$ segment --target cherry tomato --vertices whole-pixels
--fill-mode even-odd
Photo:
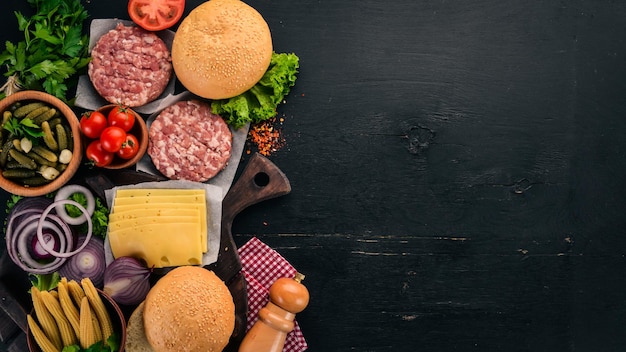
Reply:
[[[80,120],[80,128],[82,133],[87,137],[93,139],[98,138],[103,130],[108,126],[107,118],[103,114],[97,111],[93,111],[91,112],[87,112],[83,114]]]
[[[127,133],[126,140],[123,144],[120,150],[115,153],[118,157],[124,159],[130,159],[137,155],[139,148],[139,143],[137,138],[133,135]]]
[[[171,27],[181,19],[185,8],[185,0],[130,0],[128,3],[128,12],[130,17],[136,24],[145,29],[151,31],[160,31]]]
[[[90,142],[86,149],[85,154],[88,160],[98,167],[103,167],[109,165],[113,160],[115,154],[107,151],[102,148],[102,145],[100,140],[97,139],[91,142]]]
[[[115,126],[107,126],[102,132],[100,136],[101,145],[104,150],[114,153],[121,149],[122,145],[126,140],[126,132],[122,128]]]
[[[119,105],[111,110],[108,115],[107,120],[109,126],[117,126],[121,128],[127,132],[132,128],[135,122],[135,117],[133,113],[126,107]]]

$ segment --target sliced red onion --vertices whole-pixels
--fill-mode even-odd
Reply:
[[[26,197],[22,198],[15,203],[8,214],[8,218],[13,217],[13,213],[14,214],[23,210],[28,210],[35,211],[39,210],[41,213],[49,205],[53,202],[50,198],[42,196],[38,197]]]
[[[80,204],[74,201],[67,199],[56,201],[49,205],[43,212],[38,223],[37,232],[38,239],[44,250],[57,257],[68,258],[80,252],[87,246],[92,234],[92,221],[86,209]],[[43,227],[44,221],[52,209],[53,209],[60,204],[64,205],[66,204],[70,204],[75,206],[83,213],[88,225],[87,233],[83,242],[80,247],[73,251],[62,252],[54,250],[53,245],[46,243],[43,238]]]
[[[32,215],[19,225],[15,229],[23,238],[18,241],[17,245],[18,253],[22,261],[34,268],[43,267],[47,264],[43,262],[36,256],[31,256],[30,253],[34,252],[32,247],[33,239],[37,239],[36,232],[40,216]],[[43,228],[48,232],[54,233],[58,239],[55,246],[58,246],[59,250],[67,250],[71,249],[72,234],[71,231],[67,232],[68,228],[63,228],[53,219],[45,221]],[[51,256],[45,249],[41,245],[41,250],[45,253]],[[38,243],[39,239],[33,242]]]
[[[84,278],[89,277],[95,286],[101,288],[103,284],[104,273],[106,265],[103,239],[92,236],[88,241],[86,241],[86,236],[79,236],[78,241],[87,242],[86,246],[78,253],[69,258],[63,266],[59,270],[59,276],[65,277],[69,280],[74,280],[79,282]]]
[[[137,259],[132,257],[119,257],[109,264],[106,269],[104,275],[104,286],[103,291],[119,304],[126,305],[135,305],[140,303],[144,300],[150,289],[149,278],[152,270],[148,268],[141,262]]]
[[[54,200],[57,205],[55,207],[56,213],[67,223],[71,225],[79,225],[85,223],[84,216],[74,217],[70,216],[68,213],[64,203],[56,203],[63,200],[68,200],[70,196],[76,193],[84,194],[87,203],[85,212],[87,213],[89,218],[94,214],[96,204],[95,199],[90,190],[83,186],[75,184],[67,185],[58,190]]]
[[[24,209],[16,212],[12,212],[8,222],[5,236],[7,247],[7,252],[14,263],[25,271],[35,274],[49,274],[58,270],[65,263],[65,258],[54,258],[52,261],[42,262],[36,259],[31,256],[32,248],[29,247],[31,240],[35,235],[41,221],[42,233],[44,228],[55,233],[59,239],[58,245],[60,251],[67,251],[71,250],[72,240],[73,233],[67,224],[54,215],[50,214],[47,219],[42,221],[42,214],[41,210]]]
[[[33,257],[40,260],[46,260],[54,258],[51,254],[46,251],[40,244],[36,236],[32,236],[31,241],[31,247]],[[53,242],[53,248],[58,251],[60,249],[59,238],[55,232],[49,231],[45,231],[45,228],[43,234],[44,241],[47,243]]]

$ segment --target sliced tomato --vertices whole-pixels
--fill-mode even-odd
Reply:
[[[130,0],[128,4],[128,13],[133,22],[145,29],[151,31],[160,31],[171,27],[177,23],[182,17],[185,7],[185,0]]]

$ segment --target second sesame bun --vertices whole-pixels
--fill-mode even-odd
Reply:
[[[250,6],[239,0],[209,0],[194,8],[178,27],[172,45],[172,64],[177,77],[190,92],[207,99],[225,99],[240,95],[254,86],[261,78],[269,66],[273,50],[271,34],[268,25],[260,13]]]
[[[144,301],[143,321],[145,334],[148,342],[156,352],[175,352],[179,351],[194,352],[203,352],[222,351],[228,343],[234,329],[235,319],[235,309],[233,299],[226,285],[212,271],[196,266],[182,266],[174,269],[158,280],[149,292]]]
[[[146,338],[143,320],[144,302],[142,302],[133,312],[130,317],[127,324],[125,345],[124,350],[127,352],[154,352],[154,349],[150,345]]]

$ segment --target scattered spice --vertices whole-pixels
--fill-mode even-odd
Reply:
[[[285,145],[285,141],[283,137],[281,128],[284,118],[280,117],[281,118],[274,117],[251,126],[248,136],[248,140],[256,149],[259,153],[265,156],[268,156],[277,151]],[[251,149],[247,149],[247,154],[251,153]]]

